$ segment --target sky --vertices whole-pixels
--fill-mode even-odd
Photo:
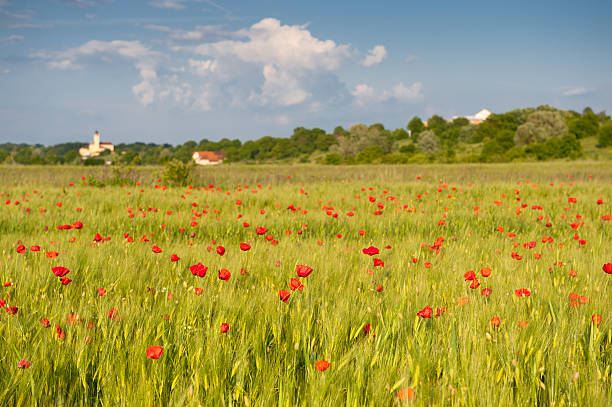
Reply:
[[[472,115],[485,107],[495,113],[545,104],[580,111],[585,107],[612,112],[612,1],[600,1],[397,1],[147,0],[0,0],[0,142],[53,144],[72,141],[89,141],[98,129],[104,142],[146,142],[180,144],[188,140],[255,139],[265,136],[289,137],[295,127],[322,128],[330,132],[339,125],[383,123],[389,129],[404,127],[415,114],[425,119],[436,113],[444,117]]]

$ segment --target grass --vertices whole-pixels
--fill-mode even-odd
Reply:
[[[610,259],[611,223],[601,217],[611,214],[612,168],[598,162],[577,162],[568,167],[566,163],[494,165],[331,167],[306,166],[274,167],[223,166],[199,171],[193,188],[155,188],[159,168],[138,169],[130,176],[141,185],[94,187],[84,184],[80,177],[111,178],[108,169],[0,167],[0,191],[3,201],[0,213],[1,283],[0,298],[19,309],[16,315],[0,310],[0,405],[356,405],[608,405],[612,396],[612,289],[612,277],[601,269]],[[290,278],[297,278],[296,265],[309,265],[314,271],[302,280],[304,291],[290,291]],[[62,286],[50,268],[67,266],[71,283]],[[148,346],[163,346],[164,352],[157,361],[146,357]],[[472,290],[463,275],[474,269],[481,286]],[[200,261],[209,269],[201,279],[188,270]],[[82,221],[83,229],[57,230],[57,226]],[[220,280],[216,274],[222,267],[232,272],[229,281]],[[582,304],[571,307],[570,292],[585,297]],[[427,305],[434,310],[431,319],[417,316]],[[372,245],[381,251],[370,258],[361,251]],[[329,361],[330,367],[321,373],[314,365],[321,360]],[[270,240],[254,231],[257,226],[267,227]],[[279,299],[279,289],[291,292],[286,304]],[[515,289],[530,289],[530,297],[517,297]],[[22,358],[33,363],[26,369],[16,368]],[[480,277],[483,266],[493,269],[490,277]],[[431,247],[438,237],[445,238],[438,251]],[[251,244],[249,252],[238,249],[241,241]],[[592,315],[602,315],[601,325],[592,324]],[[227,251],[222,257],[214,249],[221,244]],[[490,322],[495,315],[502,321],[498,328]],[[96,233],[111,240],[93,242]],[[51,320],[49,329],[40,324],[43,317]],[[373,258],[382,259],[384,266],[375,268]],[[220,333],[220,324],[229,323],[229,331]],[[25,254],[15,251],[20,243],[27,247]],[[40,245],[41,252],[30,252],[31,245]],[[493,290],[488,297],[481,294],[483,287]],[[58,339],[57,324],[67,336]],[[179,255],[180,261],[170,262],[170,254]],[[58,252],[57,258],[48,258],[46,252]],[[414,390],[414,399],[400,397]],[[447,309],[436,319],[436,309]]]

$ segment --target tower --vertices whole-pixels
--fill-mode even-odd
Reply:
[[[100,139],[99,132],[96,130],[94,134],[94,145],[95,149],[99,149],[100,147]]]

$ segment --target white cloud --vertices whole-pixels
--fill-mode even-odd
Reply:
[[[195,74],[201,76],[205,76],[211,73],[214,73],[217,69],[217,62],[214,60],[199,60],[189,59],[189,63],[190,71]]]
[[[281,25],[280,21],[272,18],[268,18],[260,21],[249,28],[234,32],[232,36],[239,39],[223,40],[203,43],[195,46],[172,46],[173,51],[184,51],[213,58],[217,63],[217,67],[228,67],[222,71],[226,81],[230,71],[257,69],[265,80],[258,92],[251,91],[250,100],[257,103],[286,106],[302,103],[310,97],[311,93],[303,87],[306,80],[321,73],[337,71],[344,61],[350,57],[349,45],[337,45],[334,41],[317,39],[306,29],[306,25]],[[239,77],[242,72],[233,74]]]
[[[411,103],[417,102],[423,99],[422,91],[423,85],[421,82],[416,82],[409,87],[406,87],[401,81],[391,89],[391,91],[384,93],[382,99],[384,100],[388,99],[393,98],[400,102]]]
[[[153,24],[147,24],[149,25],[145,25],[144,28],[149,30],[163,32],[171,32],[172,30],[170,27],[166,26],[159,25]]]
[[[15,34],[13,34],[7,37],[0,37],[0,43],[7,43],[20,41],[24,40],[24,36]]]
[[[407,88],[401,81],[390,89],[378,94],[374,89],[374,88],[366,84],[357,84],[351,92],[352,96],[353,94],[355,104],[361,106],[365,106],[390,100],[394,100],[401,103],[415,103],[423,100],[423,96],[422,92],[423,84],[420,82],[416,82]]]
[[[592,92],[592,89],[590,89],[583,87],[576,87],[568,89],[564,92],[563,93],[564,96],[582,96],[588,94]]]
[[[88,57],[94,57],[105,59],[114,56],[119,56],[134,61],[141,78],[141,82],[132,87],[132,92],[140,103],[144,105],[151,104],[155,98],[155,90],[158,83],[158,79],[156,71],[156,66],[161,55],[157,52],[151,50],[140,43],[140,41],[127,41],[117,40],[105,42],[105,41],[91,40],[78,47],[68,49],[64,51],[56,52],[40,51],[31,55],[31,57],[48,60],[48,65],[50,69],[67,70],[79,69],[83,67],[75,62],[81,59]]]
[[[180,1],[176,0],[158,0],[150,3],[149,4],[154,7],[157,8],[168,9],[177,10],[181,10],[185,8],[185,7]]]
[[[375,47],[368,51],[368,55],[366,57],[362,62],[362,66],[368,67],[379,64],[387,57],[387,52],[384,46],[380,45],[375,46]]]

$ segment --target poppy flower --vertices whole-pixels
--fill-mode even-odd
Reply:
[[[366,324],[363,329],[364,335],[368,336],[371,330],[371,324]]]
[[[225,333],[227,332],[229,328],[229,324],[225,323],[221,323],[220,327],[220,331],[221,333]]]
[[[225,248],[222,246],[217,246],[216,248],[216,252],[221,256],[223,256],[225,253]]]
[[[486,297],[490,296],[490,295],[492,291],[490,288],[486,288],[482,289],[481,294],[484,296],[488,296]]]
[[[175,262],[180,260],[180,257],[177,256],[179,255],[173,254],[171,256],[171,262]]]
[[[308,276],[313,270],[312,268],[306,265],[296,265],[296,271],[298,276],[303,278]]]
[[[245,243],[240,243],[240,250],[244,251],[248,251],[251,247],[249,244]]]
[[[430,262],[425,262],[424,264],[425,268],[430,268],[432,265],[432,263]]]
[[[403,401],[405,400],[410,401],[414,399],[415,397],[415,393],[413,389],[411,388],[403,388],[398,391],[398,392],[397,396],[398,400]]]
[[[56,326],[56,332],[58,339],[64,339],[66,336],[65,332],[63,332],[59,324],[57,325]]]
[[[44,328],[46,328],[50,327],[50,323],[49,319],[45,318],[43,318],[42,320],[41,318],[41,323]]]
[[[146,357],[150,359],[159,359],[163,353],[164,349],[160,346],[149,346],[147,349],[146,353]]]
[[[107,291],[103,288],[98,288],[97,292],[99,296],[103,296],[106,292]]]
[[[205,276],[208,269],[208,267],[205,267],[201,262],[197,264],[190,266],[190,270],[192,274],[199,277],[203,277]]]
[[[22,359],[18,362],[17,367],[17,368],[21,369],[25,369],[31,366],[31,361],[28,361],[24,359]]]
[[[487,267],[483,267],[481,270],[481,275],[484,277],[488,277],[490,276],[492,271],[491,269]]]
[[[519,327],[524,329],[528,326],[528,322],[526,321],[520,320],[516,323],[520,326]]]
[[[18,307],[14,306],[11,306],[6,308],[6,312],[10,315],[14,315],[17,314],[18,310]]]
[[[443,313],[447,311],[447,307],[441,307],[437,308],[436,307],[436,312],[435,316],[436,318],[440,317]]]
[[[230,279],[231,275],[231,274],[228,269],[222,268],[221,268],[218,273],[218,278],[222,280],[227,281]]]
[[[153,245],[152,250],[155,253],[161,253],[162,251],[163,250],[159,247],[155,245]]]
[[[612,274],[612,263],[607,263],[603,265],[602,270],[608,274]]]
[[[39,252],[40,250],[40,246],[36,245],[32,245],[30,249],[33,252]]]
[[[59,254],[58,252],[54,251],[47,251],[45,254],[47,258],[56,258]]]
[[[370,246],[370,247],[362,249],[362,252],[367,255],[371,256],[379,254],[379,249],[373,246]]]
[[[495,316],[491,319],[491,324],[495,327],[499,327],[500,323],[501,323],[501,319],[499,317]]]
[[[194,287],[194,291],[196,295],[200,295],[202,294],[204,290],[203,289],[198,287]]]
[[[302,291],[304,287],[300,280],[295,278],[291,278],[290,283],[290,288],[291,290],[295,290]]]
[[[600,325],[602,320],[602,316],[598,314],[594,314],[593,316],[592,314],[592,322],[594,325],[598,326]]]
[[[417,316],[424,318],[431,318],[433,311],[433,310],[431,307],[427,306],[417,313]]]
[[[52,267],[52,271],[54,275],[61,278],[62,277],[66,276],[70,271],[70,270],[66,268],[61,266],[56,266],[58,267]]]
[[[116,319],[118,316],[118,312],[114,307],[112,308],[111,308],[107,314],[107,317],[112,320]]]
[[[26,251],[26,247],[23,245],[19,245],[16,250],[19,253],[24,253]]]
[[[101,242],[103,239],[103,237],[98,233],[97,232],[93,240],[95,242]]]
[[[60,279],[62,285],[67,285],[71,282],[73,281],[67,277],[62,277],[61,280]]]
[[[531,291],[525,288],[521,288],[516,290],[515,291],[516,296],[521,297],[527,297],[531,295]]]
[[[315,368],[320,371],[322,372],[328,369],[330,365],[331,364],[327,361],[325,360],[321,360],[315,363]]]
[[[474,271],[472,270],[468,270],[465,274],[464,272],[464,277],[465,281],[472,281],[476,279],[476,276]]]
[[[290,294],[288,291],[284,290],[280,290],[279,293],[279,297],[284,303],[288,303],[287,302],[290,296]]]
[[[381,259],[375,258],[374,261],[374,266],[383,267],[384,267],[384,263]]]
[[[71,225],[72,229],[82,229],[83,227],[83,223],[79,221],[75,222]]]
[[[263,227],[257,227],[255,230],[257,235],[264,235],[268,230],[267,228]]]
[[[380,285],[379,284],[376,288],[377,293],[378,292],[382,292],[383,291],[383,287]]]
[[[471,290],[472,289],[475,289],[479,287],[480,286],[480,282],[475,278],[470,285]]]

